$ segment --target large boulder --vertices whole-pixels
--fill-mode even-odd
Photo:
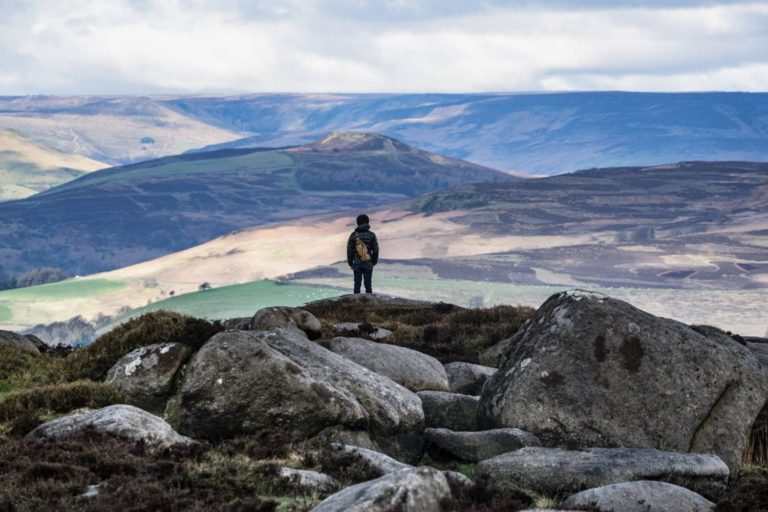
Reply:
[[[329,350],[355,362],[377,373],[388,377],[399,384],[413,391],[434,390],[446,392],[449,388],[448,379],[445,369],[441,363],[435,358],[412,349],[370,341],[360,338],[338,337],[324,344]]]
[[[496,373],[497,369],[491,367],[465,362],[453,362],[445,365],[445,369],[448,376],[450,391],[452,392],[470,395],[480,395],[482,388],[486,381]]]
[[[436,391],[422,391],[417,394],[422,402],[426,426],[433,428],[445,428],[456,431],[479,431],[478,420],[478,413],[479,397],[455,393]]]
[[[505,354],[500,369],[484,386],[480,406],[481,421],[485,427],[516,427],[538,434],[546,445],[578,447],[603,446],[649,447],[671,451],[716,453],[733,469],[740,465],[752,424],[765,403],[768,395],[768,379],[751,351],[728,336],[705,336],[681,323],[644,313],[625,302],[586,292],[565,292],[549,298]]]
[[[479,463],[476,472],[478,477],[486,479],[491,487],[504,490],[521,487],[549,495],[576,491],[633,480],[660,480],[685,486],[705,495],[717,497],[725,490],[729,476],[729,469],[721,459],[713,455],[666,452],[653,449],[599,448],[580,451],[572,451],[553,448],[529,447],[497,456]]]
[[[144,409],[161,415],[168,399],[172,393],[175,376],[191,354],[191,348],[183,344],[177,343],[165,343],[145,346],[132,351],[120,359],[107,373],[106,382],[117,389],[133,404]]]
[[[610,485],[580,492],[566,499],[562,505],[565,508],[596,510],[600,512],[710,512],[715,511],[715,504],[695,493],[682,487],[662,482],[652,481],[637,481]]]
[[[248,326],[248,330],[268,330],[278,328],[282,328],[295,327],[302,331],[311,339],[318,339],[322,334],[322,326],[319,320],[311,313],[301,308],[283,307],[268,307],[257,311],[250,321]]]
[[[32,430],[27,436],[30,439],[52,441],[63,440],[90,432],[95,432],[133,441],[145,442],[150,448],[167,448],[195,444],[193,440],[178,434],[167,422],[160,418],[136,407],[129,405],[113,405],[96,410],[87,410],[79,411],[45,423]]]
[[[383,376],[377,374],[310,341],[300,331],[291,328],[268,331],[229,331],[216,335],[203,346],[188,363],[179,393],[169,404],[167,415],[180,431],[194,437],[213,439],[245,435],[254,436],[272,445],[279,446],[309,440],[332,429],[367,432],[381,450],[404,460],[417,458],[421,455],[424,417],[419,398],[412,392]]]
[[[278,467],[276,470],[276,476],[283,484],[297,492],[304,493],[326,495],[336,491],[340,488],[340,483],[332,477],[326,474],[315,471],[298,469],[287,467]]]
[[[457,459],[469,462],[478,462],[509,452],[532,446],[541,446],[538,438],[532,434],[518,429],[510,428],[494,429],[485,431],[467,432],[458,432],[441,428],[427,428],[424,433],[430,449]]]
[[[9,331],[0,330],[0,346],[9,346],[28,352],[35,354],[39,354],[41,352],[38,344],[39,338],[31,335],[22,335]]]
[[[451,498],[451,490],[446,476],[441,472],[429,467],[406,469],[385,475],[377,479],[349,487],[327,498],[313,509],[312,512],[442,512],[442,502]]]

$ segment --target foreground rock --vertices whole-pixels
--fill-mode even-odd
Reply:
[[[424,418],[419,398],[415,394],[387,378],[377,374],[312,342],[295,329],[279,329],[272,331],[228,331],[212,337],[188,363],[179,393],[169,405],[168,416],[181,432],[192,436],[213,439],[249,435],[275,446],[283,446],[311,439],[329,430],[360,432],[370,436],[381,450],[403,460],[415,460],[421,455]]]
[[[412,349],[370,341],[360,338],[354,338],[336,337],[325,345],[328,349],[367,368],[372,371],[390,378],[399,384],[413,391],[433,390],[444,391],[449,390],[448,377],[444,367],[437,359]]]
[[[314,512],[442,512],[441,502],[452,497],[447,478],[440,472],[427,466],[413,469],[407,469],[388,474],[380,478],[349,487],[329,497],[311,510]]]
[[[417,394],[421,400],[425,417],[426,426],[433,428],[445,428],[456,431],[479,431],[478,420],[479,397],[454,393],[434,391],[424,391]]]
[[[30,335],[22,335],[9,331],[0,330],[0,346],[9,346],[28,352],[35,354],[40,354],[40,349],[37,342],[39,339]]]
[[[752,424],[763,406],[768,395],[768,379],[751,351],[728,336],[705,336],[681,323],[647,314],[624,302],[589,293],[567,292],[553,296],[537,312],[534,318],[509,346],[499,370],[484,386],[481,402],[481,419],[485,427],[517,427],[540,435],[545,444],[576,447],[605,446],[653,447],[671,451],[716,453],[733,469],[740,465]]]
[[[160,418],[136,407],[128,405],[113,405],[101,409],[76,412],[40,425],[27,435],[29,439],[48,440],[61,440],[93,431],[132,441],[141,441],[154,448],[167,448],[194,444],[193,440],[180,435],[166,422]]]
[[[430,449],[437,449],[441,452],[449,455],[453,458],[469,462],[477,462],[526,447],[533,446],[540,446],[540,441],[536,436],[518,429],[507,428],[473,432],[458,432],[447,429],[437,428],[438,429],[429,428],[424,432]]]
[[[191,349],[186,345],[178,343],[166,343],[146,346],[134,350],[119,360],[109,371],[105,381],[115,387],[133,404],[141,408],[155,413],[162,414],[166,403],[173,390],[174,378],[191,353]]]
[[[563,504],[564,508],[570,508],[582,509],[587,508],[605,512],[710,512],[715,510],[715,504],[701,496],[682,487],[666,483],[653,481],[637,481],[611,485],[581,492],[566,499]]]
[[[469,395],[480,395],[483,386],[488,378],[492,377],[496,373],[497,369],[491,367],[475,364],[463,362],[453,362],[445,365],[445,369],[447,373],[451,392]]]
[[[630,449],[626,448],[606,449],[599,448],[582,451],[572,451],[553,448],[531,447],[508,453],[484,461],[477,465],[477,475],[488,480],[490,486],[499,489],[527,488],[547,495],[553,495],[634,480],[659,480],[682,485],[703,494],[717,498],[725,489],[729,475],[729,469],[721,459],[713,455],[664,452],[652,449]]]
[[[311,313],[301,308],[281,307],[268,307],[257,311],[250,321],[249,330],[266,330],[278,328],[296,327],[302,331],[311,339],[318,339],[322,334],[322,326],[319,320]]]

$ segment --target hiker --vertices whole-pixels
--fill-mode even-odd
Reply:
[[[347,246],[347,261],[354,273],[354,293],[359,295],[361,288],[361,282],[364,282],[366,293],[372,293],[372,277],[373,267],[377,264],[379,255],[379,248],[377,239],[375,233],[370,230],[370,221],[368,215],[362,214],[356,218],[357,227],[352,233],[349,238]]]

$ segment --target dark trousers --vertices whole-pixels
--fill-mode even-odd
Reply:
[[[366,293],[373,293],[372,288],[372,277],[373,267],[369,265],[360,265],[353,268],[354,276],[354,293],[359,294],[361,290],[361,284],[364,282]]]

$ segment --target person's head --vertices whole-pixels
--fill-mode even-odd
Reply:
[[[360,214],[362,215],[357,216],[356,220],[357,226],[367,225],[371,222],[370,221],[369,217],[365,214]]]

